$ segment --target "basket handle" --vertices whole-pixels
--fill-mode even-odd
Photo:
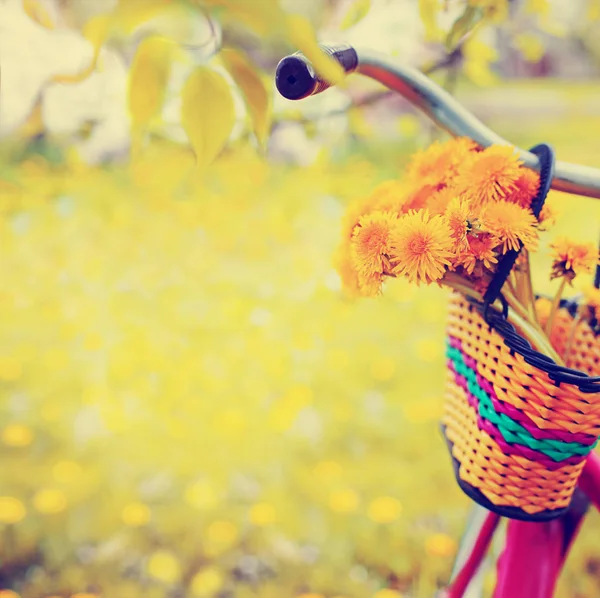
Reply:
[[[555,153],[551,146],[547,144],[539,144],[529,150],[530,152],[538,157],[540,162],[540,186],[538,192],[531,205],[532,212],[538,219],[546,199],[551,187],[555,168]],[[511,250],[506,253],[500,261],[497,269],[484,295],[484,317],[487,322],[489,308],[497,299],[501,299],[503,306],[503,314],[506,318],[507,312],[507,305],[501,293],[502,288],[508,277],[524,245],[520,241],[520,246],[518,250]]]

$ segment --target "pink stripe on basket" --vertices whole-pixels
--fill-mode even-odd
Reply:
[[[541,464],[547,469],[552,471],[560,469],[567,465],[575,465],[586,459],[586,456],[582,456],[576,455],[557,462],[552,459],[543,453],[522,445],[509,443],[505,441],[495,425],[479,416],[478,411],[478,400],[473,394],[469,392],[467,381],[465,377],[455,372],[455,378],[456,382],[464,391],[467,397],[468,403],[477,415],[477,424],[479,428],[487,433],[497,444],[502,451],[508,455],[518,455]]]
[[[591,435],[579,432],[572,433],[565,430],[542,430],[530,418],[527,414],[509,403],[499,400],[491,382],[485,378],[479,373],[476,360],[462,352],[461,340],[450,337],[450,344],[455,348],[460,350],[466,365],[476,372],[478,385],[483,389],[490,398],[495,409],[498,413],[502,413],[526,428],[529,433],[537,440],[558,440],[566,442],[577,442],[581,444],[589,446],[594,444],[598,440],[596,436]],[[448,359],[448,366],[454,371],[454,367],[449,364],[453,363]]]

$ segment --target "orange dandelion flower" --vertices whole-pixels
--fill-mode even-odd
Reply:
[[[499,201],[486,206],[482,217],[484,224],[483,228],[488,232],[492,232],[500,240],[502,253],[512,250],[520,250],[521,244],[530,250],[536,248],[538,240],[537,227],[538,222],[530,209],[505,201]]]
[[[575,243],[564,237],[558,239],[550,245],[552,252],[553,261],[550,279],[565,277],[570,284],[578,274],[591,273],[600,260],[598,248],[593,243]]]
[[[357,274],[350,256],[350,240],[345,239],[338,247],[333,257],[333,265],[340,277],[343,291],[350,297],[356,297],[361,295],[361,291]]]
[[[468,138],[457,138],[441,143],[437,141],[424,150],[414,153],[406,169],[407,175],[414,180],[421,181],[426,180],[432,184],[442,186],[449,184],[458,174],[459,167],[469,154],[477,149],[477,145]]]
[[[359,287],[368,294],[372,294],[380,288],[383,275],[391,273],[391,268],[389,259],[390,249],[390,234],[397,221],[397,215],[389,212],[375,211],[360,218],[358,226],[354,230],[350,245],[350,257],[353,267],[357,274]]]
[[[342,237],[347,239],[351,238],[354,230],[362,216],[372,211],[372,198],[369,196],[351,202],[347,207],[342,219],[341,225],[342,233]]]
[[[540,179],[539,174],[534,171],[527,168],[521,168],[519,177],[516,179],[515,184],[516,187],[514,191],[508,195],[506,199],[523,207],[528,208],[530,207],[532,201],[538,192],[540,184]]]
[[[444,218],[448,224],[451,231],[451,235],[454,242],[455,251],[465,247],[467,243],[467,235],[472,229],[476,221],[476,218],[472,210],[469,202],[465,198],[455,197],[450,201],[444,214]]]
[[[370,197],[370,204],[375,210],[400,213],[410,191],[410,189],[407,184],[396,180],[388,180],[377,186],[373,191]]]
[[[477,270],[493,270],[498,261],[496,252],[496,248],[498,244],[498,238],[488,233],[479,233],[475,235],[468,234],[467,238],[467,245],[465,250],[458,254],[455,265],[463,268],[467,274],[472,275],[476,272],[476,266],[482,266]],[[477,272],[478,276],[481,273]]]
[[[453,244],[450,231],[447,224],[440,215],[431,216],[427,210],[409,212],[400,218],[392,232],[390,242],[392,250],[393,273],[404,275],[412,282],[429,284],[442,278],[450,264]]]
[[[555,209],[546,203],[542,208],[539,216],[539,220],[538,229],[541,231],[545,231],[552,227],[555,223],[556,225],[557,215]]]
[[[437,192],[437,187],[429,183],[414,185],[411,189],[407,191],[401,211],[402,213],[406,214],[411,211],[417,211],[425,208],[425,207],[429,208],[429,203],[433,197]]]
[[[445,187],[444,189],[434,192],[428,200],[426,205],[431,215],[443,214],[446,210],[452,200],[456,197],[456,193],[452,187]]]
[[[471,153],[469,159],[465,161],[456,180],[456,185],[459,192],[469,199],[476,205],[483,205],[489,202],[501,200],[505,198],[516,189],[516,182],[521,174],[520,162],[513,148],[508,146],[491,146],[478,153]]]

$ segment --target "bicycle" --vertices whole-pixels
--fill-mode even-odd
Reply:
[[[587,458],[569,507],[557,517],[542,521],[534,521],[508,517],[505,545],[497,564],[497,582],[493,598],[551,598],[564,563],[590,506],[600,509],[600,456],[592,451]],[[469,138],[483,148],[493,145],[511,145],[481,122],[455,99],[420,71],[405,66],[377,53],[367,50],[357,50],[348,44],[331,46],[322,45],[321,49],[340,64],[346,73],[357,73],[375,80],[401,95],[452,136]],[[475,504],[460,545],[448,585],[441,593],[442,598],[464,598],[482,594],[482,587],[476,583],[476,577],[504,513],[500,510],[489,510],[480,504]],[[279,93],[287,99],[298,100],[323,92],[330,87],[329,83],[319,78],[309,60],[299,52],[281,59],[274,78]],[[556,161],[548,176],[547,186],[563,192],[600,199],[600,169]],[[544,165],[539,154],[515,148],[524,166],[543,173]],[[600,266],[595,281],[596,288],[600,287]],[[600,376],[595,376],[592,381],[600,383]]]

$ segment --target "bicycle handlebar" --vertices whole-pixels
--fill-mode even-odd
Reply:
[[[388,88],[397,92],[428,116],[436,124],[455,137],[468,137],[484,148],[493,145],[512,145],[486,126],[446,91],[421,72],[371,50],[358,50],[347,44],[329,46],[321,45],[322,50],[337,61],[347,73],[357,72],[381,83]],[[275,79],[277,89],[282,96],[291,100],[297,100],[323,92],[332,85],[318,77],[310,61],[299,52],[281,60],[277,67]],[[563,192],[600,199],[600,169],[557,161],[555,167],[555,176],[552,182],[552,188]],[[520,148],[516,148],[524,165],[539,172],[540,165],[537,156]]]

